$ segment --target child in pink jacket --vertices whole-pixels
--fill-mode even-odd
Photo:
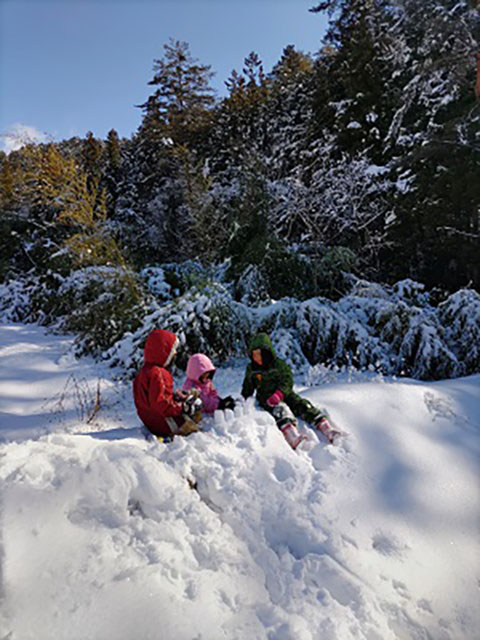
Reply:
[[[203,412],[208,413],[212,413],[218,409],[234,409],[234,399],[230,396],[221,399],[213,384],[212,379],[215,373],[215,367],[209,358],[203,354],[195,354],[189,358],[186,371],[187,377],[181,389],[187,391],[193,388],[198,390],[203,404]]]

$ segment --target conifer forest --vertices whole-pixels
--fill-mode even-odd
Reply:
[[[150,96],[139,108],[141,125],[131,138],[120,138],[113,127],[104,140],[91,134],[46,144],[28,144],[8,154],[0,153],[0,312],[10,320],[36,322],[78,334],[78,353],[90,353],[133,371],[138,348],[153,325],[177,331],[190,354],[200,349],[221,361],[242,353],[247,337],[260,328],[271,332],[283,356],[297,369],[315,373],[315,366],[358,368],[428,379],[465,375],[480,370],[480,71],[478,2],[472,0],[328,0],[312,5],[311,20],[324,11],[330,16],[328,31],[316,52],[302,52],[289,43],[272,69],[266,71],[257,53],[251,51],[225,81],[226,95],[220,98],[210,86],[214,70],[197,59],[186,42],[170,39],[153,62]]]

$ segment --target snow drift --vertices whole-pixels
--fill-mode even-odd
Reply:
[[[310,640],[395,639],[469,640],[478,634],[478,491],[480,376],[433,383],[383,380],[332,384],[299,391],[327,409],[348,434],[338,447],[327,446],[308,427],[309,445],[303,452],[290,451],[270,416],[248,401],[233,412],[219,413],[205,424],[205,431],[166,445],[145,439],[132,410],[129,387],[115,383],[91,360],[76,361],[68,355],[70,339],[46,335],[42,329],[12,325],[0,329],[0,426],[0,538],[1,578],[0,637],[14,640],[68,638],[81,640],[145,638]],[[69,391],[73,374],[92,390],[101,376],[103,408],[88,425],[75,413],[79,395]],[[221,393],[238,391],[242,370],[220,368],[216,381]],[[63,411],[53,411],[61,394]]]

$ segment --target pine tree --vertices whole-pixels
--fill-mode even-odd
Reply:
[[[301,164],[301,156],[307,144],[313,111],[314,73],[314,64],[311,57],[295,49],[293,45],[289,45],[284,49],[281,59],[273,68],[269,78],[271,86],[267,104],[268,115],[267,119],[268,135],[270,146],[269,174],[271,178],[280,178],[298,174],[298,170]]]
[[[216,114],[213,145],[220,150],[219,158],[226,165],[232,163],[237,166],[243,163],[243,158],[252,154],[264,154],[268,152],[267,113],[266,103],[269,91],[268,82],[263,69],[263,65],[257,53],[252,51],[244,60],[244,66],[241,74],[234,70],[226,83],[230,95],[224,99]]]
[[[11,208],[15,202],[15,180],[8,156],[2,152],[0,159],[1,166],[0,173],[0,209],[3,211]]]
[[[158,260],[160,254],[164,260],[179,259],[182,245],[179,241],[179,228],[185,228],[192,221],[186,188],[190,169],[185,173],[182,157],[193,158],[190,168],[197,165],[197,155],[208,139],[207,135],[212,119],[212,109],[215,102],[213,89],[208,85],[212,75],[209,66],[198,63],[191,55],[187,43],[171,40],[164,47],[164,57],[154,61],[154,76],[149,84],[155,87],[155,91],[141,107],[144,112],[141,125],[124,155],[122,183],[119,188],[117,203],[118,212],[126,231],[126,243],[132,245],[132,236],[137,239],[131,248],[139,261]]]
[[[411,0],[402,0],[403,12],[398,24],[400,42],[408,55],[408,61],[399,77],[405,87],[391,130],[390,139],[395,142],[398,158],[396,170],[400,185],[395,202],[395,217],[389,227],[387,259],[395,277],[411,276],[424,281],[430,286],[441,282],[444,287],[451,289],[473,282],[478,287],[479,275],[475,254],[479,238],[478,203],[480,199],[480,189],[477,177],[480,164],[480,151],[476,137],[480,120],[479,106],[472,89],[475,76],[475,22],[467,3],[447,0],[429,0],[420,8]]]
[[[338,142],[342,150],[355,153],[367,150],[376,163],[381,164],[384,146],[383,141],[387,134],[395,99],[389,90],[392,73],[392,53],[395,43],[392,31],[394,24],[394,13],[386,0],[333,0],[321,3],[312,9],[313,12],[328,11],[332,18],[325,40],[328,47],[324,52],[324,61],[328,63],[330,101],[335,113],[334,124]]]
[[[103,182],[105,186],[107,195],[107,208],[110,217],[114,215],[115,207],[119,194],[120,184],[122,177],[122,153],[121,146],[118,134],[115,129],[111,129],[108,133],[104,149],[104,165],[105,163]]]
[[[211,116],[210,111],[215,102],[214,92],[209,83],[213,74],[209,65],[201,65],[192,57],[187,43],[171,39],[169,43],[164,45],[165,54],[163,58],[154,60],[154,78],[148,83],[156,88],[155,91],[141,107],[144,111],[144,119],[143,126],[147,128],[158,128],[164,137],[171,138],[174,144],[188,144],[194,142],[197,136],[201,134],[209,124]]]
[[[88,132],[85,139],[82,142],[82,165],[83,171],[85,171],[88,177],[88,182],[93,184],[99,180],[102,174],[102,142],[94,137],[93,132]]]
[[[43,221],[52,221],[64,204],[66,184],[70,182],[76,170],[73,158],[65,158],[59,151],[57,145],[52,143],[45,148],[31,147],[31,164],[25,177],[28,188],[28,198],[36,213]]]
[[[239,196],[235,203],[235,207],[232,212],[232,231],[227,250],[227,254],[232,260],[231,272],[236,278],[249,265],[254,264],[259,265],[265,257],[265,251],[269,243],[274,240],[274,235],[269,228],[269,224],[271,200],[265,176],[265,168],[262,164],[261,159],[252,155],[244,165],[240,178]]]
[[[17,184],[17,177],[12,167],[8,156],[4,153],[0,151],[0,263],[0,282],[3,280],[9,268],[13,267],[13,257],[18,250],[19,242],[19,233],[22,229],[18,222],[18,217],[15,210],[18,203]]]
[[[228,229],[222,217],[221,208],[215,206],[212,190],[212,179],[209,173],[208,165],[185,146],[174,148],[175,157],[177,162],[178,184],[182,194],[182,204],[179,208],[174,224],[169,229],[169,239],[176,252],[186,258],[194,258],[206,264],[213,262],[228,238]]]

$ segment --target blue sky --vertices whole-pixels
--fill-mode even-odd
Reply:
[[[216,73],[212,83],[220,94],[224,93],[224,82],[234,68],[241,70],[245,56],[253,49],[259,54],[268,73],[280,57],[284,46],[291,44],[306,52],[315,52],[320,48],[325,26],[325,17],[307,12],[316,0],[0,0],[0,135],[21,124],[58,139],[85,134],[91,130],[95,136],[103,137],[113,127],[123,136],[130,136],[140,124],[141,110],[133,106],[143,102],[153,89],[147,84],[153,75],[153,60],[162,56],[164,43],[171,37],[188,42],[193,56],[205,64],[210,64]]]

